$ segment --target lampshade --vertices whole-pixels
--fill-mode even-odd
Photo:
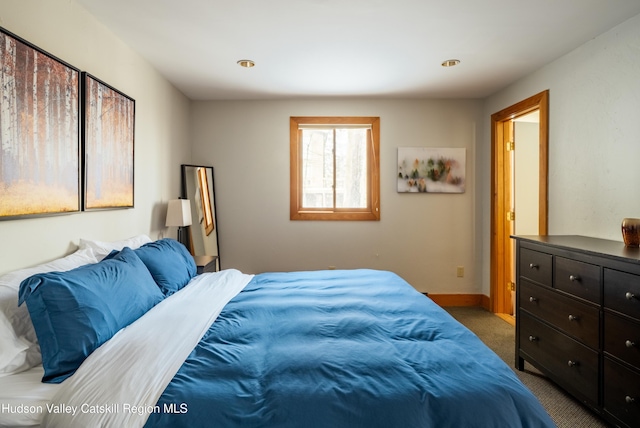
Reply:
[[[188,226],[192,224],[190,201],[186,199],[178,199],[174,200],[169,200],[168,205],[166,220],[166,226],[177,226],[179,227]]]

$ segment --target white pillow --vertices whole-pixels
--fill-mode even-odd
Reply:
[[[151,240],[147,235],[141,234],[124,240],[109,242],[100,241],[85,239],[80,239],[79,244],[79,249],[92,249],[98,260],[101,260],[114,250],[121,251],[124,247],[128,247],[132,249],[136,249],[145,244],[151,242]]]
[[[99,262],[90,248],[77,251],[65,257],[33,267],[14,271],[0,276],[0,313],[7,322],[6,324],[0,323],[1,334],[2,354],[3,358],[0,358],[0,374],[4,370],[8,372],[9,368],[4,358],[8,358],[11,353],[16,358],[24,357],[27,366],[24,370],[40,363],[39,347],[37,343],[37,337],[26,305],[18,306],[18,293],[21,282],[34,274],[55,271],[67,271],[83,265]]]
[[[4,314],[0,311],[0,377],[20,371],[26,363],[28,349],[30,345],[26,340],[18,338],[15,334],[12,326],[9,322]]]

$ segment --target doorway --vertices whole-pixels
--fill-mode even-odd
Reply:
[[[519,215],[516,209],[525,210],[519,216],[531,217],[531,210],[536,210],[537,231],[535,225],[526,227],[526,234],[546,235],[548,230],[547,220],[548,212],[548,90],[547,90],[491,115],[492,160],[491,209],[491,274],[490,306],[493,312],[508,320],[513,320],[513,301],[515,294],[515,257],[513,240],[509,237],[516,232],[515,220]],[[538,117],[537,132],[538,146],[534,152],[537,157],[537,167],[529,168],[517,168],[518,163],[526,167],[526,157],[516,156],[518,149],[516,132],[518,120],[537,112]],[[523,180],[529,183],[536,182],[537,204],[530,204],[523,208],[516,203],[518,196],[528,194],[517,184]],[[521,175],[522,170],[527,175],[526,179]]]

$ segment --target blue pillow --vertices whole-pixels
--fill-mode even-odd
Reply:
[[[26,302],[40,345],[44,369],[43,383],[60,383],[74,373],[88,355],[113,336],[118,331],[135,321],[164,298],[146,267],[132,249],[126,248],[110,259],[96,264],[87,265],[65,272],[53,272],[34,275],[21,282],[19,293],[19,305]]]
[[[183,288],[197,273],[197,269],[194,259],[184,245],[173,239],[167,238],[148,243],[135,250],[135,252],[147,267],[153,278],[164,294],[168,296]]]

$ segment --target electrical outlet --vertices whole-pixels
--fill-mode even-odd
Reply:
[[[462,266],[458,266],[456,272],[457,277],[464,277],[464,267]]]

